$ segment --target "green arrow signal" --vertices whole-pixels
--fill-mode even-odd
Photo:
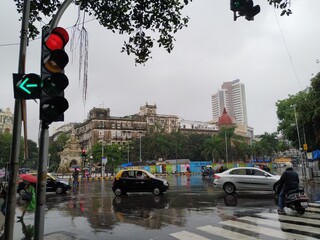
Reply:
[[[31,91],[27,89],[30,88],[38,87],[38,84],[26,84],[29,80],[28,76],[27,78],[25,78],[23,82],[20,84],[19,88],[20,88],[24,91],[29,94],[31,94]]]
[[[39,75],[32,73],[30,74],[25,74],[27,75],[21,74],[13,74],[14,90],[14,95],[16,99],[35,99],[40,98],[41,91],[42,85],[42,80]]]

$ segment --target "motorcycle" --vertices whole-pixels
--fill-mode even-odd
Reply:
[[[298,214],[303,215],[305,212],[306,207],[308,206],[307,201],[308,203],[309,199],[305,193],[304,191],[304,187],[300,187],[297,189],[293,189],[288,191],[285,198],[285,207],[290,208],[293,210],[295,210]],[[279,197],[276,190],[278,189],[275,189],[274,197],[275,201],[275,202],[278,206],[278,201]]]

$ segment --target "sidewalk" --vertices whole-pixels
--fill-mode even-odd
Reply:
[[[80,240],[80,239],[74,236],[72,236],[69,234],[61,232],[56,232],[58,233],[52,233],[44,236],[44,240]],[[1,230],[4,225],[5,221],[5,217],[0,211],[0,228]]]

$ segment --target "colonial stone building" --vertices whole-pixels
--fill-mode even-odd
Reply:
[[[78,140],[76,139],[75,134],[72,133],[70,136],[70,139],[67,141],[63,151],[59,153],[61,161],[59,165],[58,172],[68,172],[70,167],[73,165],[77,165],[82,166],[82,159],[80,155],[81,149],[81,147]]]
[[[1,108],[0,111],[0,133],[12,133],[13,129],[13,117],[14,117],[10,110],[10,108],[6,108],[6,109],[4,112]]]
[[[82,147],[88,150],[92,148],[93,145],[99,142],[106,144],[113,144],[126,145],[134,139],[145,136],[147,132],[159,132],[170,133],[173,131],[177,131],[179,127],[178,117],[175,115],[171,115],[157,114],[157,109],[156,105],[150,105],[146,103],[145,105],[140,107],[140,111],[136,114],[122,117],[110,116],[110,108],[95,108],[91,109],[88,115],[88,119],[82,123],[74,126],[75,135]]]

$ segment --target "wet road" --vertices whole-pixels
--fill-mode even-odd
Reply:
[[[239,193],[237,197],[231,195],[227,195],[222,191],[213,188],[210,182],[203,182],[200,175],[192,175],[189,180],[186,176],[177,177],[173,176],[166,177],[171,187],[166,194],[156,197],[151,194],[131,194],[121,197],[116,197],[111,190],[112,181],[95,181],[81,182],[79,189],[72,191],[65,195],[47,194],[47,206],[45,220],[45,234],[60,233],[81,239],[200,239],[200,232],[203,239],[225,239],[227,233],[223,232],[220,237],[218,233],[228,228],[235,232],[234,220],[238,223],[238,219],[246,218],[245,221],[250,221],[249,217],[255,218],[261,214],[268,217],[279,217],[276,213],[277,208],[270,193],[252,193],[245,192]],[[253,237],[243,239],[278,239],[271,235],[262,235],[256,232],[248,232],[247,226],[243,228],[237,228],[236,232]],[[319,184],[307,184],[305,188],[312,202],[320,201]],[[319,222],[313,223],[320,229],[320,214],[306,213],[303,217],[314,219]],[[16,239],[21,239],[23,236],[21,223],[16,223],[14,233]],[[27,213],[24,222],[29,228],[33,225],[34,213]],[[18,206],[16,212],[16,216],[20,215],[23,202],[18,198]],[[320,232],[312,232],[310,236],[320,237]],[[210,236],[208,232],[213,231],[218,235]],[[286,234],[284,239],[291,239]],[[295,213],[288,213],[295,217]],[[226,239],[240,239],[238,237]]]

